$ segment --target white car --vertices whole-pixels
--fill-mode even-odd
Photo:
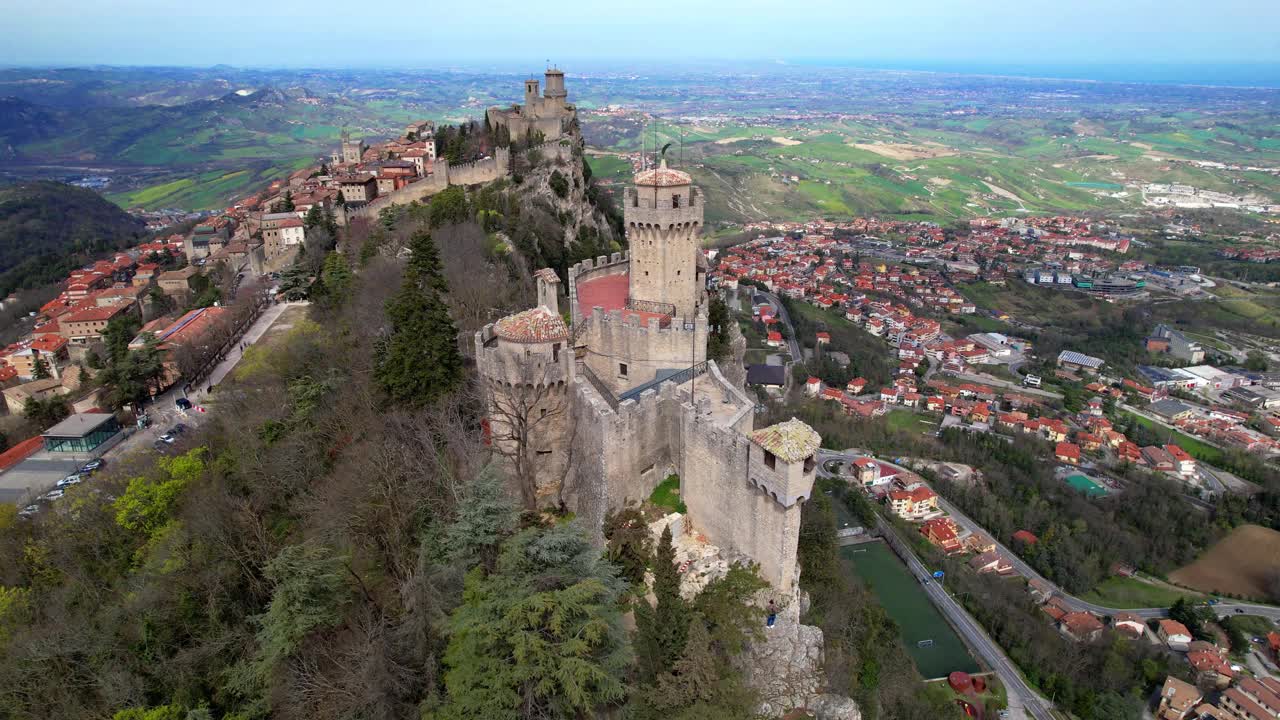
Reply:
[[[59,499],[65,495],[65,491],[61,489],[54,489],[42,496],[42,499],[51,501]]]
[[[18,515],[25,517],[30,517],[38,513],[40,509],[39,505],[32,504],[27,506],[18,512]]]
[[[62,488],[77,484],[83,480],[83,476],[79,474],[70,474],[57,482],[56,487]]]

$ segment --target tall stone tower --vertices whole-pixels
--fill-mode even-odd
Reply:
[[[524,85],[525,108],[533,108],[537,107],[539,98],[539,81],[535,78],[530,78],[525,80]]]
[[[701,193],[692,183],[688,173],[668,168],[664,158],[658,167],[637,173],[632,188],[627,190],[624,202],[624,213],[630,249],[629,305],[639,310],[672,311],[677,316],[692,318],[701,312],[703,301],[703,289],[696,264],[703,213]]]
[[[365,147],[362,140],[351,140],[348,132],[344,130],[341,135],[341,148],[342,162],[347,163],[358,163],[361,161]]]
[[[567,95],[565,85],[564,72],[557,68],[553,67],[547,69],[545,74],[544,107],[549,114],[562,112],[565,107]]]

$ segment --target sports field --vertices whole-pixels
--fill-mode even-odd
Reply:
[[[1090,496],[1101,496],[1106,494],[1106,489],[1096,483],[1085,475],[1076,473],[1066,477],[1064,481],[1073,488]]]
[[[843,557],[851,562],[857,575],[870,587],[880,603],[899,627],[903,645],[925,679],[943,677],[953,671],[977,672],[979,668],[959,638],[926,596],[918,582],[887,546],[879,542],[844,547],[840,551]],[[918,642],[932,640],[932,645],[920,647]]]

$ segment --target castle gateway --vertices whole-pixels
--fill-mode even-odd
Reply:
[[[637,174],[624,199],[624,214],[630,251],[579,263],[568,270],[569,327],[560,319],[559,280],[550,269],[537,272],[538,306],[488,325],[475,336],[477,363],[489,389],[489,422],[494,450],[506,459],[526,489],[526,501],[545,506],[565,505],[599,534],[605,513],[647,498],[668,473],[679,473],[681,496],[687,507],[682,530],[719,547],[727,558],[739,557],[758,563],[761,576],[781,593],[794,593],[799,571],[796,558],[801,506],[811,496],[820,437],[798,419],[758,430],[753,425],[753,402],[706,358],[708,325],[705,274],[699,244],[704,200],[688,174],[662,164]],[[502,123],[528,122],[564,108],[562,75],[548,71],[548,95],[535,104],[536,80],[527,84],[525,110],[503,111]]]

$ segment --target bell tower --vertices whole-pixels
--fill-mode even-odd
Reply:
[[[691,319],[703,312],[704,291],[697,263],[700,230],[703,222],[702,196],[687,173],[668,168],[664,157],[658,167],[643,171],[635,176],[633,187],[627,190],[624,201],[624,215],[630,250],[629,306],[635,309],[669,313]]]

